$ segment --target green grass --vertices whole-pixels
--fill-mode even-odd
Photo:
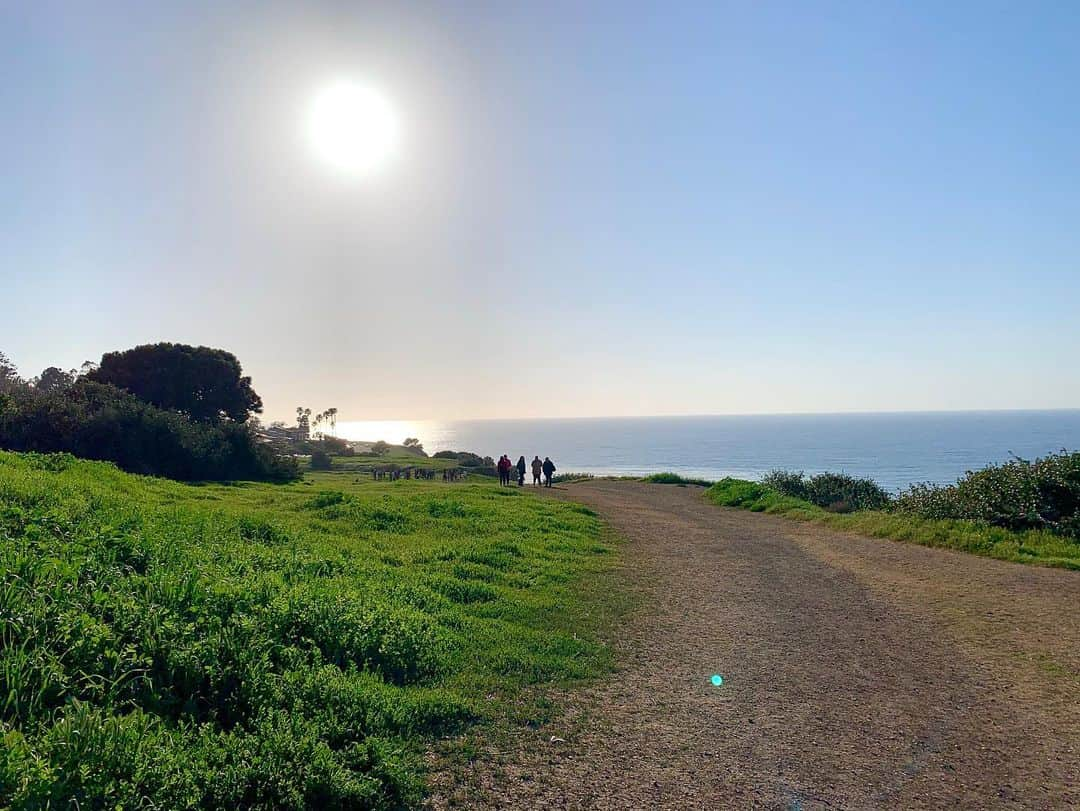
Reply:
[[[356,482],[351,472],[316,474],[289,486],[242,483],[195,486],[123,474],[110,465],[58,457],[0,454],[0,808],[80,807],[85,808],[389,808],[415,805],[423,798],[423,753],[464,731],[491,728],[536,715],[545,687],[598,676],[612,665],[596,634],[617,603],[609,588],[597,588],[610,566],[612,548],[592,511],[495,486],[489,482]]]
[[[693,478],[687,478],[672,472],[662,472],[643,477],[642,481],[659,484],[672,484],[680,486],[693,485],[708,487],[714,483],[705,479]]]
[[[461,466],[456,460],[427,457],[401,452],[391,452],[381,456],[375,457],[357,455],[351,456],[333,456],[334,471],[349,472],[369,472],[373,468],[378,468],[395,466],[400,467],[410,467],[439,470]]]
[[[573,472],[557,473],[552,477],[552,484],[565,484],[590,481],[600,478],[608,478],[606,477],[598,477],[591,473]]]
[[[324,473],[352,475],[357,477],[370,479],[372,468],[416,468],[440,471],[455,468],[469,472],[467,478],[479,478],[484,481],[485,474],[479,469],[461,466],[456,460],[420,456],[408,453],[392,451],[384,455],[375,457],[357,455],[351,456],[332,456],[333,469]],[[305,462],[302,466],[306,471],[309,465]],[[488,474],[487,479],[493,478]]]
[[[957,550],[1004,560],[1080,570],[1080,543],[1043,531],[1016,532],[973,521],[925,519],[901,513],[877,511],[861,511],[844,514],[831,513],[809,502],[783,495],[759,483],[736,479],[726,478],[713,485],[705,494],[708,499],[719,505],[779,515],[797,520],[808,521],[869,536]]]

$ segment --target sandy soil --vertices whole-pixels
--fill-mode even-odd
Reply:
[[[617,572],[620,587],[639,593],[641,607],[613,639],[621,664],[617,675],[579,692],[559,697],[564,713],[540,730],[523,729],[452,781],[435,786],[434,807],[598,809],[661,808],[999,808],[1080,809],[1080,573],[1023,566],[891,541],[868,539],[773,517],[714,507],[695,488],[592,481],[550,493],[594,506],[625,540]],[[712,674],[723,675],[723,687],[710,684]]]

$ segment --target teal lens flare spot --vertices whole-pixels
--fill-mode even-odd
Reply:
[[[717,674],[712,675],[710,680],[712,685],[718,687],[723,685],[723,680],[722,675]]]

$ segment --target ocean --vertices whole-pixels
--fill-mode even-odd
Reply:
[[[872,478],[888,489],[896,491],[916,482],[950,483],[969,470],[1009,460],[1013,455],[1028,459],[1063,449],[1080,450],[1080,410],[664,417],[385,422],[339,422],[337,434],[348,439],[400,442],[407,436],[418,436],[428,453],[444,450],[466,450],[496,458],[506,452],[512,459],[550,456],[561,472],[585,472],[601,475],[638,475],[669,470],[686,476],[714,479],[730,476],[754,479],[773,469],[843,472]]]

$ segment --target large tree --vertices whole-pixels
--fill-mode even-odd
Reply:
[[[240,363],[234,355],[224,350],[171,343],[156,343],[104,355],[98,368],[87,375],[91,380],[112,385],[130,392],[137,397],[160,408],[180,412],[195,420],[209,422],[232,421],[244,423],[252,413],[262,412],[262,401],[251,386],[251,377],[243,376]]]
[[[36,378],[32,381],[32,385],[40,391],[59,391],[67,389],[74,384],[79,374],[77,370],[65,371],[55,367],[48,367]]]
[[[4,353],[0,351],[0,394],[18,387],[23,383],[18,374],[17,369]]]

